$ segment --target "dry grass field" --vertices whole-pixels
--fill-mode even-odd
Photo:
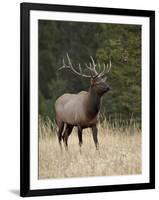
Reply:
[[[94,144],[91,133],[89,129],[85,129],[83,133],[83,145],[80,152],[78,141],[77,131],[75,127],[72,133],[69,138],[68,143],[69,150],[67,152],[63,146],[62,152],[58,144],[56,133],[56,128],[51,129],[51,122],[49,121],[44,123],[40,119],[39,128],[39,179],[63,178],[70,177],[95,176],[105,176],[122,175],[141,174],[141,131],[134,123],[130,126],[125,127],[121,127],[113,126],[105,121],[97,126],[99,131],[98,135],[99,145],[99,151],[96,150]]]

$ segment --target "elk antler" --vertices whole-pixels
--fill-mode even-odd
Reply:
[[[107,73],[109,73],[109,72],[111,68],[111,61],[110,61],[108,66],[108,63],[106,68],[106,65],[104,63],[104,67],[103,71],[98,73],[96,70],[96,67],[97,65],[94,60],[92,56],[90,56],[92,63],[90,61],[89,66],[86,64],[85,63],[86,68],[90,71],[91,75],[87,75],[82,73],[82,69],[80,63],[78,67],[79,69],[79,71],[76,70],[73,66],[70,59],[68,54],[66,54],[68,62],[68,65],[66,64],[64,58],[63,61],[63,66],[59,68],[59,70],[64,69],[69,69],[76,74],[83,77],[88,78],[92,78],[101,77],[105,75],[105,71],[106,69],[107,68]],[[100,64],[98,64],[100,68],[101,68]]]
[[[82,73],[81,65],[79,63],[79,71],[76,70],[73,66],[70,59],[68,54],[66,55],[68,60],[69,65],[66,65],[64,58],[63,61],[63,66],[59,68],[59,70],[64,69],[69,69],[76,74],[86,78],[92,78],[92,76],[91,75],[87,75]]]
[[[100,77],[104,76],[110,72],[111,66],[111,61],[110,59],[109,64],[107,64],[107,67],[104,62],[104,67],[103,71],[99,74]],[[100,64],[99,65],[100,67]],[[107,71],[106,72],[106,70],[107,70]]]

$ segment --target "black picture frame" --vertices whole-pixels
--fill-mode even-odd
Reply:
[[[48,195],[74,194],[81,193],[89,193],[102,192],[115,191],[132,190],[147,189],[151,189],[155,188],[155,11],[143,10],[120,9],[114,8],[92,7],[75,6],[67,5],[59,5],[27,3],[21,3],[20,7],[21,17],[20,15],[21,35],[21,63],[20,61],[21,69],[21,79],[20,86],[21,100],[20,98],[21,104],[20,108],[21,112],[20,115],[21,119],[20,124],[20,185],[20,196],[25,197],[31,196]],[[149,119],[150,123],[149,137],[150,139],[149,143],[150,147],[150,161],[149,165],[150,173],[150,179],[148,183],[125,184],[117,185],[88,186],[86,187],[60,188],[43,189],[31,190],[30,187],[30,74],[30,54],[29,56],[30,50],[30,12],[31,10],[48,11],[73,12],[78,13],[86,13],[118,15],[129,16],[148,17],[150,21],[150,38],[149,36],[150,44],[150,72],[149,76],[150,80],[150,115]]]

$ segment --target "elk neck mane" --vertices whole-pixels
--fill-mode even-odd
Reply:
[[[88,117],[91,118],[97,117],[95,116],[98,114],[100,107],[100,101],[101,97],[95,92],[97,91],[94,91],[90,86],[88,93],[88,98],[86,104],[86,108]]]

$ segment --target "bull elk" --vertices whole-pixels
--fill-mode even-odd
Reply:
[[[111,67],[111,60],[108,65],[103,64],[103,69],[99,74],[96,69],[97,64],[96,64],[91,56],[91,62],[89,65],[85,64],[90,73],[89,75],[83,73],[79,63],[79,69],[78,71],[74,68],[67,53],[68,64],[66,64],[63,58],[63,66],[59,68],[59,70],[63,69],[67,69],[71,70],[74,74],[90,79],[90,86],[88,91],[82,91],[76,94],[65,93],[56,100],[55,105],[56,121],[58,128],[58,140],[61,147],[61,140],[63,139],[66,149],[68,148],[68,138],[71,133],[74,126],[76,126],[78,130],[79,145],[81,148],[82,142],[82,133],[83,129],[88,128],[92,128],[92,136],[97,150],[99,146],[97,135],[98,130],[97,129],[97,118],[100,108],[101,97],[110,90],[110,86],[106,83],[106,79],[105,75],[110,71]],[[99,63],[100,69],[101,67]]]

